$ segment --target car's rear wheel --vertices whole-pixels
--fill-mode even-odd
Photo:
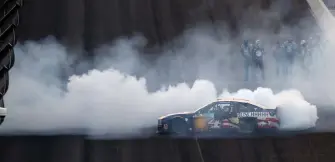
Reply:
[[[182,135],[186,135],[188,134],[188,130],[187,123],[181,118],[175,118],[171,120],[171,131],[173,134]]]
[[[239,123],[240,132],[243,133],[255,133],[257,129],[257,120],[254,118],[240,118]]]

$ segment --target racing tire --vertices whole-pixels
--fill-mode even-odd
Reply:
[[[257,120],[254,118],[240,118],[239,123],[239,128],[240,128],[239,132],[244,133],[253,134],[251,133],[256,133],[257,129]]]
[[[175,118],[171,120],[170,126],[171,126],[170,130],[172,134],[180,136],[184,136],[188,134],[188,130],[187,123],[181,118]]]

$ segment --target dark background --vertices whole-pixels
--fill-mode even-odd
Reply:
[[[108,43],[118,37],[123,36],[131,36],[135,33],[141,33],[149,40],[149,46],[156,45],[161,45],[179,35],[186,29],[191,27],[200,22],[211,23],[218,27],[218,22],[224,22],[233,38],[238,34],[242,24],[247,24],[251,27],[256,27],[263,20],[257,15],[261,9],[265,11],[275,7],[275,11],[279,13],[279,18],[271,23],[270,27],[273,32],[277,32],[281,25],[294,24],[304,17],[309,16],[307,3],[303,0],[230,0],[165,0],[163,1],[157,0],[59,0],[25,0],[21,13],[20,25],[18,30],[19,40],[38,40],[47,36],[52,35],[68,46],[83,48],[88,51],[104,43]]]

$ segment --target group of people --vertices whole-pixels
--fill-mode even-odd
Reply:
[[[308,72],[312,54],[314,49],[318,47],[318,43],[316,39],[311,37],[307,40],[301,40],[300,43],[296,43],[292,38],[282,42],[278,41],[277,42],[273,49],[266,53],[272,54],[276,62],[276,74],[279,76],[285,76],[289,75],[292,71],[294,65],[299,65],[303,70]],[[265,49],[260,40],[251,41],[247,40],[244,40],[241,46],[241,53],[244,59],[245,81],[248,81],[259,74],[264,81],[265,78],[265,72],[264,61]]]

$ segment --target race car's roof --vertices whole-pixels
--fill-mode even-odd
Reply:
[[[235,102],[246,103],[257,106],[258,107],[265,109],[267,109],[265,106],[258,104],[252,101],[247,99],[237,98],[224,98],[222,99],[217,99],[217,101],[228,102]]]
[[[177,113],[172,113],[165,115],[159,117],[158,119],[162,119],[169,116],[181,114],[185,114],[194,113],[192,112],[179,112]]]

